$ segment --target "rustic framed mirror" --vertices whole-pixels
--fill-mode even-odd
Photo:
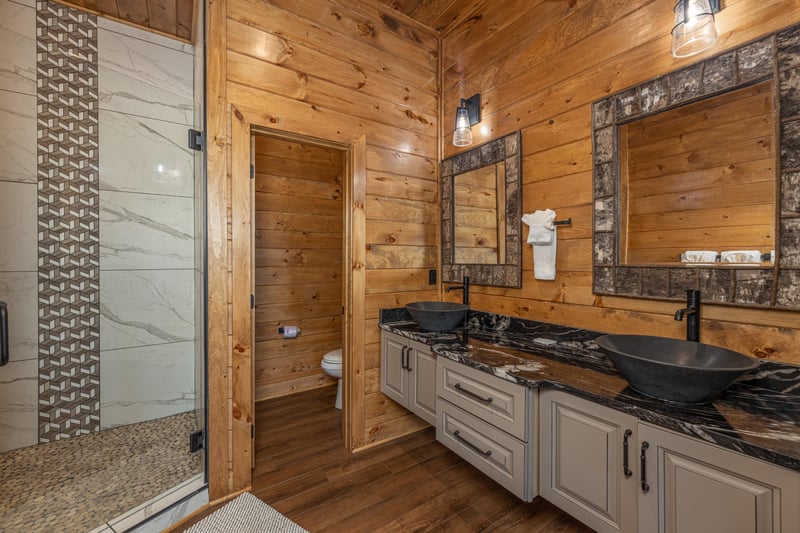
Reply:
[[[704,300],[721,304],[800,309],[800,27],[794,27],[593,102],[593,293],[682,301],[687,289],[701,289]],[[744,251],[753,252],[747,262],[719,263],[724,251],[728,258]],[[700,251],[711,252],[701,259],[692,259]]]
[[[441,166],[442,281],[447,282],[459,282],[468,275],[472,284],[521,288],[521,133],[516,132],[443,160]]]

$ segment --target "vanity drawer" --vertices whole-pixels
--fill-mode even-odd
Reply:
[[[436,426],[437,440],[452,450],[482,472],[523,500],[530,501],[532,497],[530,486],[530,476],[526,476],[528,460],[529,445],[515,438],[442,399],[438,397],[437,402],[438,422]]]
[[[437,361],[437,395],[455,405],[523,441],[528,441],[528,429],[526,408],[529,391],[526,387],[501,379],[490,374],[441,357]]]

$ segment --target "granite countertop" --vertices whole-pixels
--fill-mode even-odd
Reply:
[[[741,379],[710,403],[697,405],[680,404],[647,397],[632,389],[593,340],[603,333],[480,312],[471,311],[465,328],[452,332],[439,333],[425,332],[401,309],[382,310],[380,328],[430,345],[437,356],[453,360],[527,387],[557,389],[627,413],[637,418],[795,471],[800,473],[800,366],[763,361],[757,370]],[[555,344],[547,346],[538,344],[534,339],[555,340]]]

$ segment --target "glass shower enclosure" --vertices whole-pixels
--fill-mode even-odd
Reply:
[[[0,475],[0,524],[12,530],[92,530],[104,527],[126,528],[164,506],[158,502],[166,493],[183,497],[204,487],[204,456],[190,450],[191,435],[205,427],[205,343],[204,200],[203,156],[188,147],[187,130],[202,129],[203,57],[201,38],[191,45],[45,0],[0,0],[0,199]]]

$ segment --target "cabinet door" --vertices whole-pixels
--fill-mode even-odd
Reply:
[[[637,486],[633,468],[636,458],[636,418],[559,391],[540,390],[540,460],[539,493],[546,499],[599,532],[637,532],[636,510]]]
[[[436,425],[436,358],[426,346],[415,342],[411,344],[410,359],[410,372],[411,382],[408,408],[415,414],[432,425]]]
[[[800,500],[800,474],[786,470],[704,442],[646,424],[640,423],[638,433],[640,448],[646,458],[646,480],[650,490],[640,489],[639,510],[642,531],[665,533],[706,533],[712,531],[731,533],[787,533],[800,531],[798,504]]]
[[[409,373],[404,367],[404,363],[408,349],[408,340],[400,336],[386,332],[382,332],[381,353],[381,392],[397,402],[404,407],[408,407],[409,385]]]

